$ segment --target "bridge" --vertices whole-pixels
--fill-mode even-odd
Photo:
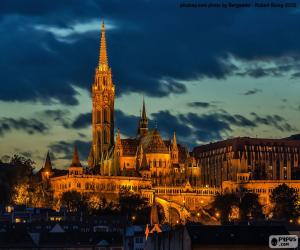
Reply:
[[[208,204],[212,202],[216,194],[221,192],[221,188],[197,187],[193,187],[188,183],[184,186],[160,186],[154,187],[150,190],[142,190],[142,196],[143,196],[149,199],[151,203],[155,201],[158,205],[162,207],[164,212],[165,217],[165,221],[173,225],[179,223],[185,223],[188,219],[194,221],[200,221],[206,218],[211,221],[216,221],[216,218],[210,215],[205,209]]]

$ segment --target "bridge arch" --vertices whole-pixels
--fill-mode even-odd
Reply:
[[[190,213],[184,206],[180,205],[173,201],[169,201],[163,198],[156,196],[155,198],[155,202],[161,206],[163,208],[165,217],[165,222],[170,223],[172,226],[181,222],[185,223],[188,218],[189,218],[190,214]]]

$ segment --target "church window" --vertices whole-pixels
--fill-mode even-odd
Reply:
[[[96,113],[96,123],[101,123],[101,112],[97,110]]]
[[[104,118],[104,122],[105,122],[109,121],[107,119],[107,111],[108,110],[104,109],[103,114]]]
[[[108,142],[108,135],[106,130],[104,130],[104,144],[107,144]]]

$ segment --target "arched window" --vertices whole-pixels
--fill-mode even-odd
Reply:
[[[96,123],[101,123],[101,112],[97,110],[96,113]]]
[[[104,130],[104,144],[107,144],[108,142],[108,134],[106,130]]]
[[[97,139],[98,141],[97,142],[100,146],[101,142],[101,132],[99,132],[101,131],[97,132]]]
[[[108,110],[104,109],[103,114],[104,122],[107,122],[107,111]]]

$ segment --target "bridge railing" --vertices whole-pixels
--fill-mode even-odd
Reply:
[[[183,187],[165,186],[157,186],[159,187],[154,187],[155,193],[163,195],[163,194],[168,195],[174,195],[190,193],[191,194],[193,193],[197,195],[209,196],[214,195],[221,192],[221,190],[220,188],[210,187],[195,187],[187,188]]]

